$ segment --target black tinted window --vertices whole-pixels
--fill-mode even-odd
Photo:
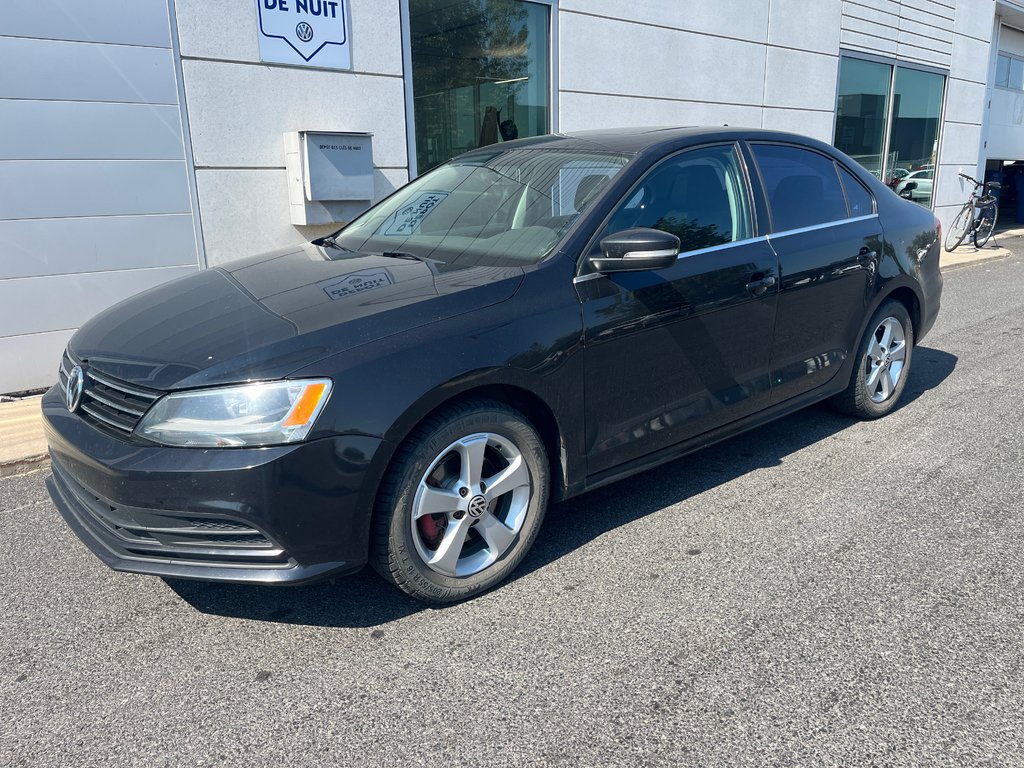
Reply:
[[[861,183],[848,171],[840,166],[839,171],[845,191],[851,217],[870,215],[873,211],[873,205],[871,196]]]
[[[774,231],[785,231],[848,218],[845,200],[834,163],[831,159],[812,151],[790,146],[762,144],[752,147],[763,177],[772,214]]]
[[[688,151],[657,166],[628,195],[612,217],[603,236],[634,227],[652,228],[672,233],[680,238],[682,252],[691,251],[745,239],[752,236],[747,192],[736,149],[732,144]]]

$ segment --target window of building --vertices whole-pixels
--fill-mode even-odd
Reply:
[[[689,151],[670,159],[653,169],[628,196],[626,200],[610,219],[605,235],[634,227],[654,228],[674,234],[680,239],[682,253],[750,238],[752,232],[748,197],[736,149],[732,144]]]
[[[888,167],[904,169],[911,172],[934,169],[937,157],[940,122],[945,78],[935,73],[897,67],[894,88],[894,105],[888,150]],[[920,177],[911,198],[927,207],[932,207],[932,173]]]
[[[921,68],[843,55],[840,61],[840,68],[834,145],[899,192],[902,180],[913,172],[935,168],[936,164],[946,77],[940,73]],[[918,183],[910,198],[928,207],[932,206],[932,187],[930,179],[927,184]],[[1013,61],[1005,65],[1008,79],[1013,79]],[[1024,78],[1024,60],[1020,74]]]
[[[892,67],[878,62],[849,58],[844,58],[840,69],[834,145],[854,159],[877,177],[882,178],[883,157],[887,123],[891,73]]]
[[[544,4],[514,0],[409,0],[409,15],[416,166],[420,174],[468,150],[523,137],[541,135],[550,131],[550,7]]]
[[[771,211],[774,232],[785,231],[846,219],[848,215],[846,203],[834,161],[818,153],[792,146],[764,144],[754,144],[752,149],[760,169]]]
[[[995,82],[996,86],[1017,90],[1024,90],[1024,59],[1005,53],[1000,52],[998,56]]]

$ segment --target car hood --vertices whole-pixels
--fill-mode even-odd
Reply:
[[[419,326],[496,304],[513,296],[523,278],[523,269],[513,267],[451,266],[439,263],[350,252],[310,243],[209,269],[162,285],[117,304],[83,325],[68,344],[73,356],[102,372],[137,385],[167,390],[252,380],[278,378],[333,354]]]

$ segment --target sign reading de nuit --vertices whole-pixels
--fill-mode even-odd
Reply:
[[[346,0],[256,0],[258,17],[260,57],[262,61],[335,69],[352,69]]]

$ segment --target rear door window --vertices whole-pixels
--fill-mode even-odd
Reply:
[[[774,232],[778,232],[823,224],[848,218],[846,202],[834,161],[814,151],[787,145],[753,144],[751,148],[759,166],[772,216]]]

